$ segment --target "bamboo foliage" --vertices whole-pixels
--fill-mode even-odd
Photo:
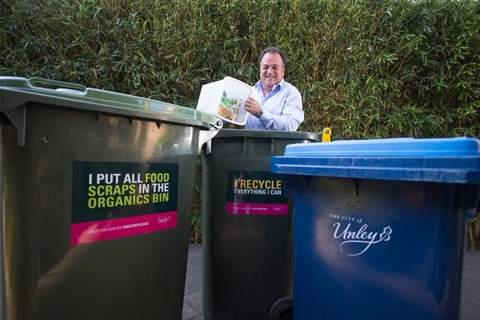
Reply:
[[[284,49],[287,57],[286,79],[296,85],[303,94],[306,119],[300,130],[318,132],[327,126],[333,129],[334,139],[410,136],[415,137],[480,136],[480,105],[479,2],[472,0],[449,1],[445,0],[415,1],[377,0],[165,0],[119,1],[105,0],[1,0],[0,52],[0,74],[29,77],[36,76],[83,84],[87,86],[148,97],[194,107],[202,84],[231,76],[252,84],[258,80],[258,55],[266,46],[275,45]]]

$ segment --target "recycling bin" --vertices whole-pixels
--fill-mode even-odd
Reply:
[[[85,87],[80,85],[35,78],[0,77],[0,189],[1,195],[0,262],[0,319],[18,320],[89,319],[181,319],[185,281],[196,162],[202,144],[218,132],[222,125],[219,119],[192,109],[144,98]]]
[[[204,217],[202,242],[203,258],[203,304],[204,318],[224,320],[235,319],[268,319],[289,311],[288,300],[292,293],[292,232],[293,196],[287,196],[285,192],[288,182],[286,176],[270,172],[270,163],[272,155],[283,155],[285,146],[292,143],[307,143],[316,141],[316,134],[300,132],[243,130],[239,129],[223,129],[207,144],[211,144],[211,149],[203,155],[203,174],[202,178],[203,200],[202,204]]]
[[[295,176],[294,251],[294,320],[331,319],[444,319],[458,319],[466,220],[472,218],[479,200],[480,166],[480,140],[467,138],[423,139],[397,138],[392,139],[337,141],[326,144],[288,145],[284,156],[273,157],[270,171]]]

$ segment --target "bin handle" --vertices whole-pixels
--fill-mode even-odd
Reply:
[[[78,84],[66,82],[54,80],[35,77],[31,77],[33,78],[28,79],[30,85],[46,89],[52,89],[50,90],[57,89],[72,89],[84,92],[88,89],[86,87],[80,84]]]
[[[331,129],[327,127],[328,128],[324,128],[324,130],[322,132],[322,142],[331,142],[330,138],[331,134]]]

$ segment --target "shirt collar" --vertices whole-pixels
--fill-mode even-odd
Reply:
[[[280,88],[284,86],[285,82],[284,78],[282,78],[282,80],[277,84],[275,84],[272,90],[273,93],[277,87],[281,87]],[[261,80],[259,81],[254,85],[255,89],[259,89],[263,88],[261,86],[262,82]]]

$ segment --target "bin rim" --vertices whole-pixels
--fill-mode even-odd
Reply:
[[[83,85],[40,78],[6,77],[0,76],[0,112],[6,112],[11,111],[29,102],[43,103],[55,106],[99,112],[105,114],[113,114],[140,119],[173,123],[190,126],[198,127],[204,130],[219,129],[223,126],[222,121],[216,117],[194,109],[147,98],[104,90],[84,87]]]
[[[262,138],[285,139],[305,140],[314,141],[318,141],[317,134],[311,132],[295,131],[266,130],[235,129],[222,128],[215,137],[214,139],[221,138]]]
[[[407,157],[455,156],[475,156],[480,155],[480,140],[473,138],[464,137],[442,138],[419,138],[401,138],[371,139],[363,140],[339,140],[326,143],[314,143],[306,145],[302,144],[292,144],[286,147],[285,156],[306,157]]]

